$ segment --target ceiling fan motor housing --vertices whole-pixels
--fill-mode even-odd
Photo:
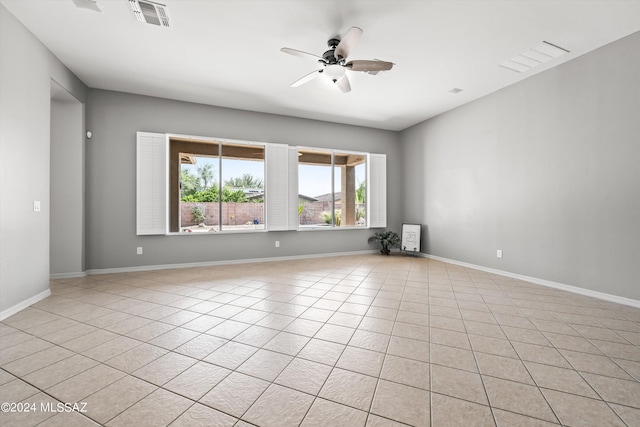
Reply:
[[[327,64],[335,64],[338,62],[334,54],[334,50],[327,50],[323,55],[323,59],[325,60]]]
[[[338,45],[339,45],[340,41],[340,40],[336,38],[333,38],[328,40],[327,44],[330,49],[324,52],[323,57],[327,64],[335,64],[339,63],[339,59],[335,57],[335,50]],[[344,58],[339,58],[342,59]]]

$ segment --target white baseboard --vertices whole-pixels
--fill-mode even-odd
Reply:
[[[50,274],[50,279],[52,280],[61,279],[78,278],[82,278],[87,276],[87,272],[74,272],[70,273],[58,273]]]
[[[15,305],[11,307],[0,312],[0,321],[1,321],[36,303],[46,298],[51,295],[50,288],[44,291]]]
[[[632,299],[574,286],[518,274],[459,261],[428,254],[421,253],[420,256],[427,258],[452,264],[475,269],[516,279],[569,292],[621,304],[638,308],[640,308],[640,301]]]
[[[378,250],[366,250],[358,251],[302,255],[275,257],[231,260],[171,264],[128,267],[100,269],[91,269],[86,271],[87,275],[93,275],[117,273],[137,272],[159,270],[214,266],[236,264],[259,263],[269,262],[321,258],[341,256],[348,256],[378,253]]]

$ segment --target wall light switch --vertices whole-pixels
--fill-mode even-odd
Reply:
[[[41,210],[41,202],[39,201],[34,201],[33,204],[33,211],[36,212],[40,212]]]

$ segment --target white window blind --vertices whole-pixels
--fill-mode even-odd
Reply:
[[[137,183],[136,194],[137,200],[136,229],[138,235],[167,234],[167,190],[168,186],[167,179],[168,172],[166,135],[153,133],[137,132]]]
[[[289,147],[288,170],[288,230],[297,230],[299,226],[299,217],[298,213],[299,197],[298,172],[298,151],[297,147]]]
[[[387,226],[386,179],[386,155],[382,154],[369,154],[369,175],[368,179],[369,205],[369,226],[373,228],[382,228]]]
[[[266,169],[265,186],[266,220],[267,230],[273,231],[289,229],[289,175],[288,177],[289,170],[288,166],[289,160],[289,146],[281,144],[268,144],[266,147]]]

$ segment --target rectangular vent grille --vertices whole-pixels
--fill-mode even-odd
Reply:
[[[500,66],[517,72],[525,72],[565,54],[569,53],[569,51],[546,41],[542,41],[536,45],[500,64]]]
[[[170,27],[170,21],[165,5],[148,1],[134,0],[128,0],[129,6],[134,17],[137,21],[163,27]]]

